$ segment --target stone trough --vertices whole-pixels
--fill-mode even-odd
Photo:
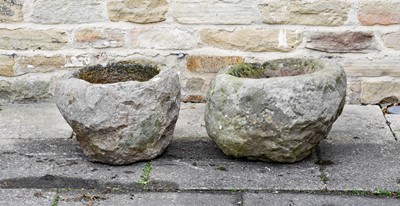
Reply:
[[[61,113],[76,134],[77,140],[90,161],[107,163],[116,165],[129,164],[134,162],[152,159],[162,153],[172,140],[173,131],[179,114],[180,94],[180,87],[178,74],[170,69],[164,68],[160,69],[158,65],[147,64],[138,62],[119,62],[110,64],[104,67],[100,65],[83,68],[71,78],[59,82],[56,87],[55,94],[55,101]]]
[[[309,156],[322,139],[326,138],[331,129],[332,125],[341,113],[345,103],[346,85],[346,76],[344,70],[338,65],[314,59],[281,59],[258,64],[239,64],[220,71],[211,83],[207,96],[207,104],[205,114],[206,129],[209,135],[224,153],[239,158],[243,157],[254,160],[289,163],[297,162]]]

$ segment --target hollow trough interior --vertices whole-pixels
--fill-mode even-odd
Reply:
[[[278,60],[268,61],[262,64],[256,63],[244,63],[236,65],[227,70],[225,73],[233,76],[243,78],[250,78],[257,79],[277,77],[294,76],[308,74],[310,74],[321,69],[323,67],[317,61],[309,59],[280,59]]]
[[[135,81],[144,82],[149,80],[155,76],[160,72],[157,66],[149,64],[137,62],[117,62],[115,63],[110,63],[105,66],[99,65],[89,66],[82,69],[76,74],[77,78],[81,79],[94,84],[107,84],[120,82],[131,81]]]

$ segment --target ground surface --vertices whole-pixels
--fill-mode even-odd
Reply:
[[[301,162],[293,164],[276,164],[233,159],[224,155],[207,136],[203,120],[204,104],[182,104],[180,115],[175,132],[175,139],[161,157],[148,162],[143,162],[125,166],[113,166],[88,162],[72,135],[72,131],[63,119],[53,103],[0,105],[0,205],[168,205],[400,205],[400,142],[395,139],[400,136],[400,115],[383,115],[378,106],[346,106],[342,115],[335,124],[328,138],[322,142],[310,157]]]

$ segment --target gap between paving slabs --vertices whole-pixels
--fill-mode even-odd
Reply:
[[[351,191],[357,194],[363,193],[368,194],[379,194],[398,198],[400,189],[400,165],[397,163],[400,162],[400,144],[394,139],[389,127],[386,124],[386,120],[378,106],[357,106],[347,105],[342,115],[334,125],[330,134],[326,140],[322,141],[318,148],[319,150],[319,156],[324,164],[321,168],[327,183],[327,189],[330,191]]]
[[[386,123],[390,129],[396,141],[399,141],[398,136],[400,136],[400,114],[384,114],[384,115],[386,122]]]
[[[317,168],[322,171],[320,175],[315,177],[319,181],[325,185],[322,189],[305,189],[297,188],[299,189],[291,188],[284,189],[277,187],[270,187],[258,188],[245,186],[243,187],[216,187],[212,185],[208,187],[189,187],[195,185],[205,180],[198,176],[194,176],[192,180],[183,174],[189,171],[185,171],[176,179],[189,179],[191,184],[185,184],[188,182],[182,181],[177,183],[168,179],[169,175],[160,177],[167,177],[166,179],[160,178],[159,174],[154,174],[153,171],[162,164],[169,162],[167,165],[174,165],[174,157],[179,159],[185,156],[190,156],[187,158],[193,160],[198,163],[194,167],[195,167],[204,168],[199,161],[198,154],[192,154],[192,159],[189,154],[178,154],[176,151],[183,146],[176,143],[169,148],[162,157],[151,162],[153,168],[149,175],[149,179],[147,187],[146,186],[147,191],[169,192],[173,191],[186,192],[239,192],[242,194],[248,192],[284,193],[324,194],[356,196],[375,197],[385,197],[400,198],[400,191],[394,190],[387,190],[378,188],[369,190],[343,189],[329,189],[328,186],[329,180],[324,171],[326,167],[333,165],[334,163],[330,160],[325,159],[321,154],[317,154],[317,158],[312,158],[311,160],[320,167]],[[231,169],[229,166],[225,168],[215,165],[214,171],[219,170],[223,172],[227,172]],[[184,162],[183,165],[193,168],[193,164],[191,166],[189,162]],[[258,162],[252,162],[252,166],[257,166],[259,164],[266,164]],[[196,147],[196,141],[187,143],[195,147]],[[216,154],[206,154],[207,159]],[[186,168],[175,168],[182,172]],[[248,161],[234,160],[228,160],[231,161],[247,162]],[[211,169],[208,174],[213,176],[213,172]],[[239,177],[246,179],[246,174]],[[169,171],[161,171],[166,175]],[[184,183],[182,188],[178,183]],[[262,180],[266,180],[268,178],[262,178]],[[173,173],[175,172],[170,170],[169,172]],[[311,161],[308,158],[306,161]],[[196,149],[195,149],[195,151],[201,151]],[[176,175],[180,175],[177,172]]]

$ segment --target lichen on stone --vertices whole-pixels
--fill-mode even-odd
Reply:
[[[130,81],[137,81],[142,82],[147,81],[156,76],[160,72],[159,68],[155,65],[137,62],[131,61],[133,62],[126,61],[120,62],[110,63],[105,66],[99,65],[90,66],[86,67],[81,70],[76,74],[77,78],[96,84],[105,84],[121,82]]]
[[[241,78],[251,78],[256,79],[276,77],[289,76],[295,76],[300,75],[309,74],[321,69],[321,65],[314,60],[292,59],[278,59],[280,60],[269,61],[262,64],[254,63],[243,63],[233,66],[226,71],[226,74]]]

